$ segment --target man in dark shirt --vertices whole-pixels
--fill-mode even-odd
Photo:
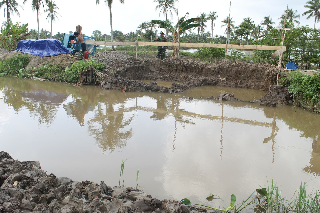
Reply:
[[[166,49],[169,47],[166,46],[158,46],[158,51],[157,58],[160,58],[161,60],[165,58]],[[167,42],[167,40],[164,36],[164,33],[162,32],[160,32],[160,37],[155,40],[157,42]]]

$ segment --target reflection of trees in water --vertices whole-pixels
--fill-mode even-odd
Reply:
[[[312,149],[313,149],[311,154],[310,165],[305,167],[303,170],[306,172],[311,173],[313,173],[317,175],[320,175],[320,145],[319,136],[315,137],[317,138],[313,138]]]
[[[132,129],[125,130],[127,126],[129,126],[134,116],[132,116],[128,119],[125,119],[124,112],[120,111],[115,111],[113,104],[106,103],[105,111],[100,102],[97,106],[97,110],[95,110],[95,117],[88,122],[88,127],[89,133],[95,137],[100,146],[104,151],[108,150],[113,151],[116,147],[120,148],[126,146],[127,141],[132,135]]]
[[[44,123],[48,125],[52,123],[54,121],[56,114],[57,110],[57,106],[55,105],[51,105],[41,102],[37,102],[34,100],[24,100],[26,92],[22,92],[18,90],[10,89],[6,88],[8,89],[2,90],[5,95],[4,102],[8,104],[10,106],[12,106],[15,111],[18,112],[23,108],[27,108],[30,112],[31,117],[38,118],[38,120],[39,124],[40,124]]]
[[[90,106],[92,105],[87,101],[82,101],[81,99],[77,98],[73,101],[68,103],[63,106],[66,111],[68,115],[71,115],[77,119],[80,125],[80,126],[84,126],[84,118],[85,116],[88,112],[93,110],[94,106]]]

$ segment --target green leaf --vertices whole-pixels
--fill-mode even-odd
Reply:
[[[219,199],[217,198],[212,194],[206,198],[208,201],[212,201],[214,199]]]
[[[231,201],[230,206],[231,208],[235,205],[236,201],[236,197],[233,193],[231,196]]]
[[[263,196],[267,196],[268,193],[267,192],[266,188],[262,188],[260,189],[256,189],[256,192],[261,195]]]
[[[191,205],[191,201],[189,199],[185,198],[181,200],[181,203],[188,205]]]

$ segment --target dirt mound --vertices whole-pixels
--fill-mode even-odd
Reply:
[[[22,162],[15,160],[6,152],[0,152],[0,212],[80,212],[160,212],[210,212],[203,208],[187,206],[177,201],[167,200],[159,200],[147,195],[142,190],[131,188],[115,187],[111,188],[102,181],[98,184],[89,181],[75,182],[68,178],[58,178],[53,174],[47,175],[41,168],[39,162],[34,162],[30,161]]]
[[[292,98],[289,93],[287,88],[282,85],[272,85],[274,86],[270,86],[266,95],[260,99],[260,105],[269,106],[276,106],[277,104],[282,105],[292,105],[293,103]]]
[[[5,49],[0,49],[0,59],[2,59],[5,55],[9,53],[11,51],[9,51]]]
[[[223,61],[216,63],[205,63],[190,59],[168,58],[164,60],[153,59],[139,60],[119,52],[108,52],[98,56],[98,60],[107,63],[107,68],[105,71],[106,77],[101,86],[106,89],[116,89],[128,91],[136,91],[141,92],[145,91],[168,92],[182,92],[187,89],[200,86],[211,85],[267,90],[272,85],[276,84],[277,67],[266,64],[250,64],[245,62]],[[148,84],[144,84],[142,80],[161,81],[169,81],[173,83],[171,88],[159,87],[156,83]]]
[[[69,54],[63,54],[59,55],[46,57],[42,57],[33,55],[29,55],[30,61],[26,68],[27,69],[36,67],[40,67],[47,64],[56,65],[63,68],[64,69],[68,66],[70,67],[73,63],[79,60],[81,60],[79,57],[73,56]]]
[[[30,60],[26,68],[27,69],[31,69],[36,67],[40,67],[48,64],[60,66],[60,67],[65,68],[68,66],[70,66],[75,62],[79,60],[81,60],[81,58],[67,54],[63,54],[55,56],[43,57],[38,56],[29,54],[29,56],[28,54]],[[7,59],[12,57],[18,54],[24,54],[18,51],[13,51],[11,52],[3,50],[0,49],[0,59]]]

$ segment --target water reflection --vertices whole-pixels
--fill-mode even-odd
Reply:
[[[220,92],[232,92],[231,88],[214,88],[206,87],[188,91],[183,94],[133,93],[123,93],[116,91],[106,91],[92,86],[75,87],[60,83],[31,81],[11,78],[0,78],[0,104],[5,110],[12,109],[21,117],[11,120],[13,124],[29,125],[28,117],[37,118],[38,124],[46,124],[47,128],[43,137],[40,131],[35,134],[53,142],[43,145],[44,153],[55,143],[55,135],[61,135],[58,147],[57,155],[66,150],[65,156],[72,156],[64,160],[69,162],[76,161],[72,166],[79,165],[83,168],[87,164],[89,172],[78,172],[88,174],[99,173],[102,167],[109,162],[108,171],[117,161],[133,156],[136,164],[144,173],[146,187],[152,195],[167,199],[167,194],[176,199],[195,196],[195,201],[205,203],[198,197],[204,197],[210,193],[225,193],[228,199],[237,187],[246,196],[248,195],[243,186],[261,181],[266,174],[279,178],[285,183],[289,179],[284,172],[296,178],[289,184],[300,183],[305,174],[320,175],[320,148],[319,136],[320,116],[294,107],[282,106],[272,108],[240,102],[224,102],[202,99],[198,97],[218,96]],[[235,90],[243,96],[239,99],[250,100],[260,98],[261,92]],[[5,126],[0,111],[0,135],[10,139],[10,125],[2,132],[1,127]],[[99,169],[91,171],[93,164],[99,165]],[[31,137],[26,143],[31,146],[33,142]],[[89,146],[91,138],[95,148]],[[97,182],[107,174],[97,177]],[[54,156],[51,160],[55,162],[58,158]],[[100,157],[101,150],[106,157]],[[41,147],[42,143],[38,143],[36,148]],[[221,185],[222,180],[228,184]],[[51,133],[53,138],[48,138]],[[139,154],[139,159],[134,158]],[[92,158],[93,163],[87,158]],[[70,144],[70,148],[64,147]],[[248,193],[252,192],[251,187]]]

